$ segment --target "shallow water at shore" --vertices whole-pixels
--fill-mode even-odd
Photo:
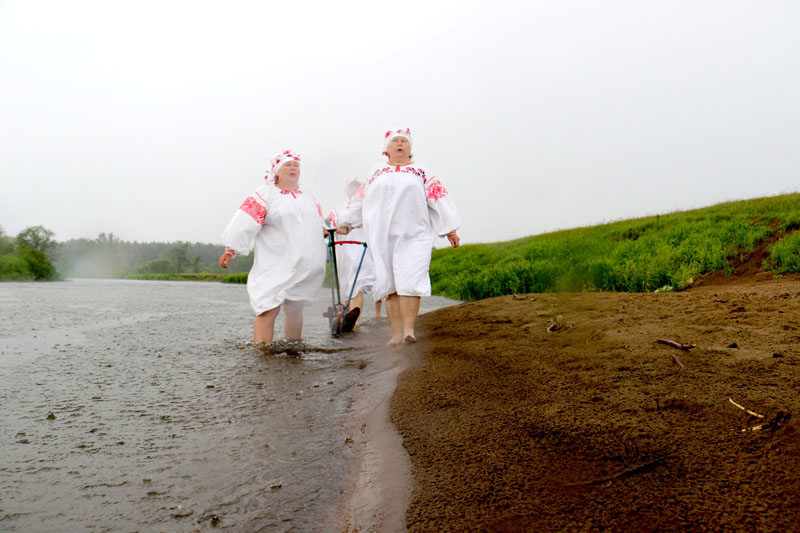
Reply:
[[[7,283],[0,285],[0,425],[4,461],[0,466],[0,529],[18,531],[201,530],[215,528],[286,531],[325,530],[333,508],[341,504],[347,489],[348,461],[355,452],[346,417],[371,369],[370,358],[389,334],[386,320],[366,319],[357,334],[332,339],[322,314],[331,295],[323,290],[317,304],[306,309],[303,344],[277,343],[269,350],[252,344],[252,317],[244,286],[210,283],[76,280],[58,283]],[[453,301],[435,297],[423,299],[423,311],[450,305]]]

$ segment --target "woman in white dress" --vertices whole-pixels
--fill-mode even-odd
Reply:
[[[393,333],[388,345],[416,342],[414,327],[420,304],[420,297],[430,295],[431,287],[428,272],[435,235],[446,237],[453,248],[459,246],[460,240],[457,231],[461,224],[461,219],[452,199],[437,177],[425,166],[415,161],[411,152],[412,141],[410,129],[389,131],[385,134],[383,155],[389,158],[373,168],[362,191],[354,196],[339,223],[338,232],[346,234],[354,227],[363,224],[376,272],[376,282],[373,294],[376,300],[384,301]]]
[[[344,301],[353,289],[353,294],[349,309],[361,308],[360,319],[364,312],[364,294],[372,294],[375,282],[375,272],[370,252],[364,253],[363,247],[350,244],[344,244],[336,247],[338,276],[341,294]],[[345,190],[348,200],[335,208],[325,219],[326,227],[336,227],[342,214],[346,212],[351,200],[359,191],[363,184],[356,178],[348,179],[345,185]],[[347,237],[337,236],[337,241],[354,241],[367,242],[365,230],[361,227],[354,227]],[[379,319],[381,304],[380,300],[375,300],[375,317]],[[358,276],[354,289],[352,284],[358,271]]]
[[[303,305],[315,299],[323,283],[326,255],[321,209],[313,195],[299,187],[300,169],[300,157],[287,149],[274,157],[265,183],[243,202],[225,229],[222,239],[226,249],[219,261],[221,267],[228,268],[228,262],[236,255],[245,255],[255,249],[254,263],[248,276],[247,288],[252,308],[256,315],[254,330],[254,341],[262,344],[273,341],[275,319],[283,307],[285,337],[290,340],[300,340],[303,323]]]

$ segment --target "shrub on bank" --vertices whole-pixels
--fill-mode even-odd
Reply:
[[[764,268],[779,273],[800,272],[800,232],[795,231],[774,243],[770,248],[770,256],[765,261]]]
[[[61,278],[58,272],[42,251],[36,249],[32,249],[21,246],[12,253],[0,256],[0,280],[13,281],[40,281],[57,280]]]
[[[242,273],[236,273],[227,275],[221,280],[225,283],[230,283],[247,284],[248,274],[246,271]]]
[[[4,255],[0,255],[0,280],[13,281],[21,281],[33,279],[29,271],[27,262],[21,257],[15,254],[6,254]]]

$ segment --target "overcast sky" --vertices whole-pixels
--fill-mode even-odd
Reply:
[[[459,233],[464,243],[498,241],[555,230],[800,190],[800,0],[569,0],[233,1],[0,1],[0,226],[11,236],[31,225],[45,225],[60,241],[111,232],[123,240],[218,242],[225,225],[243,199],[262,183],[271,155],[289,147],[303,156],[301,185],[315,194],[326,211],[343,201],[345,179],[365,176],[380,157],[384,131],[409,126],[416,160],[429,166],[452,194],[465,221]]]

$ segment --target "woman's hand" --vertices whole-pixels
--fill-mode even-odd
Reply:
[[[223,268],[227,269],[228,268],[228,262],[233,258],[233,254],[229,252],[225,251],[219,259],[219,265]]]
[[[446,235],[447,238],[450,244],[453,248],[455,248],[459,247],[460,243],[460,239],[455,230],[452,232]]]
[[[348,233],[352,230],[352,226],[348,223],[347,222],[340,224],[337,229],[337,233],[345,235],[350,234]]]

